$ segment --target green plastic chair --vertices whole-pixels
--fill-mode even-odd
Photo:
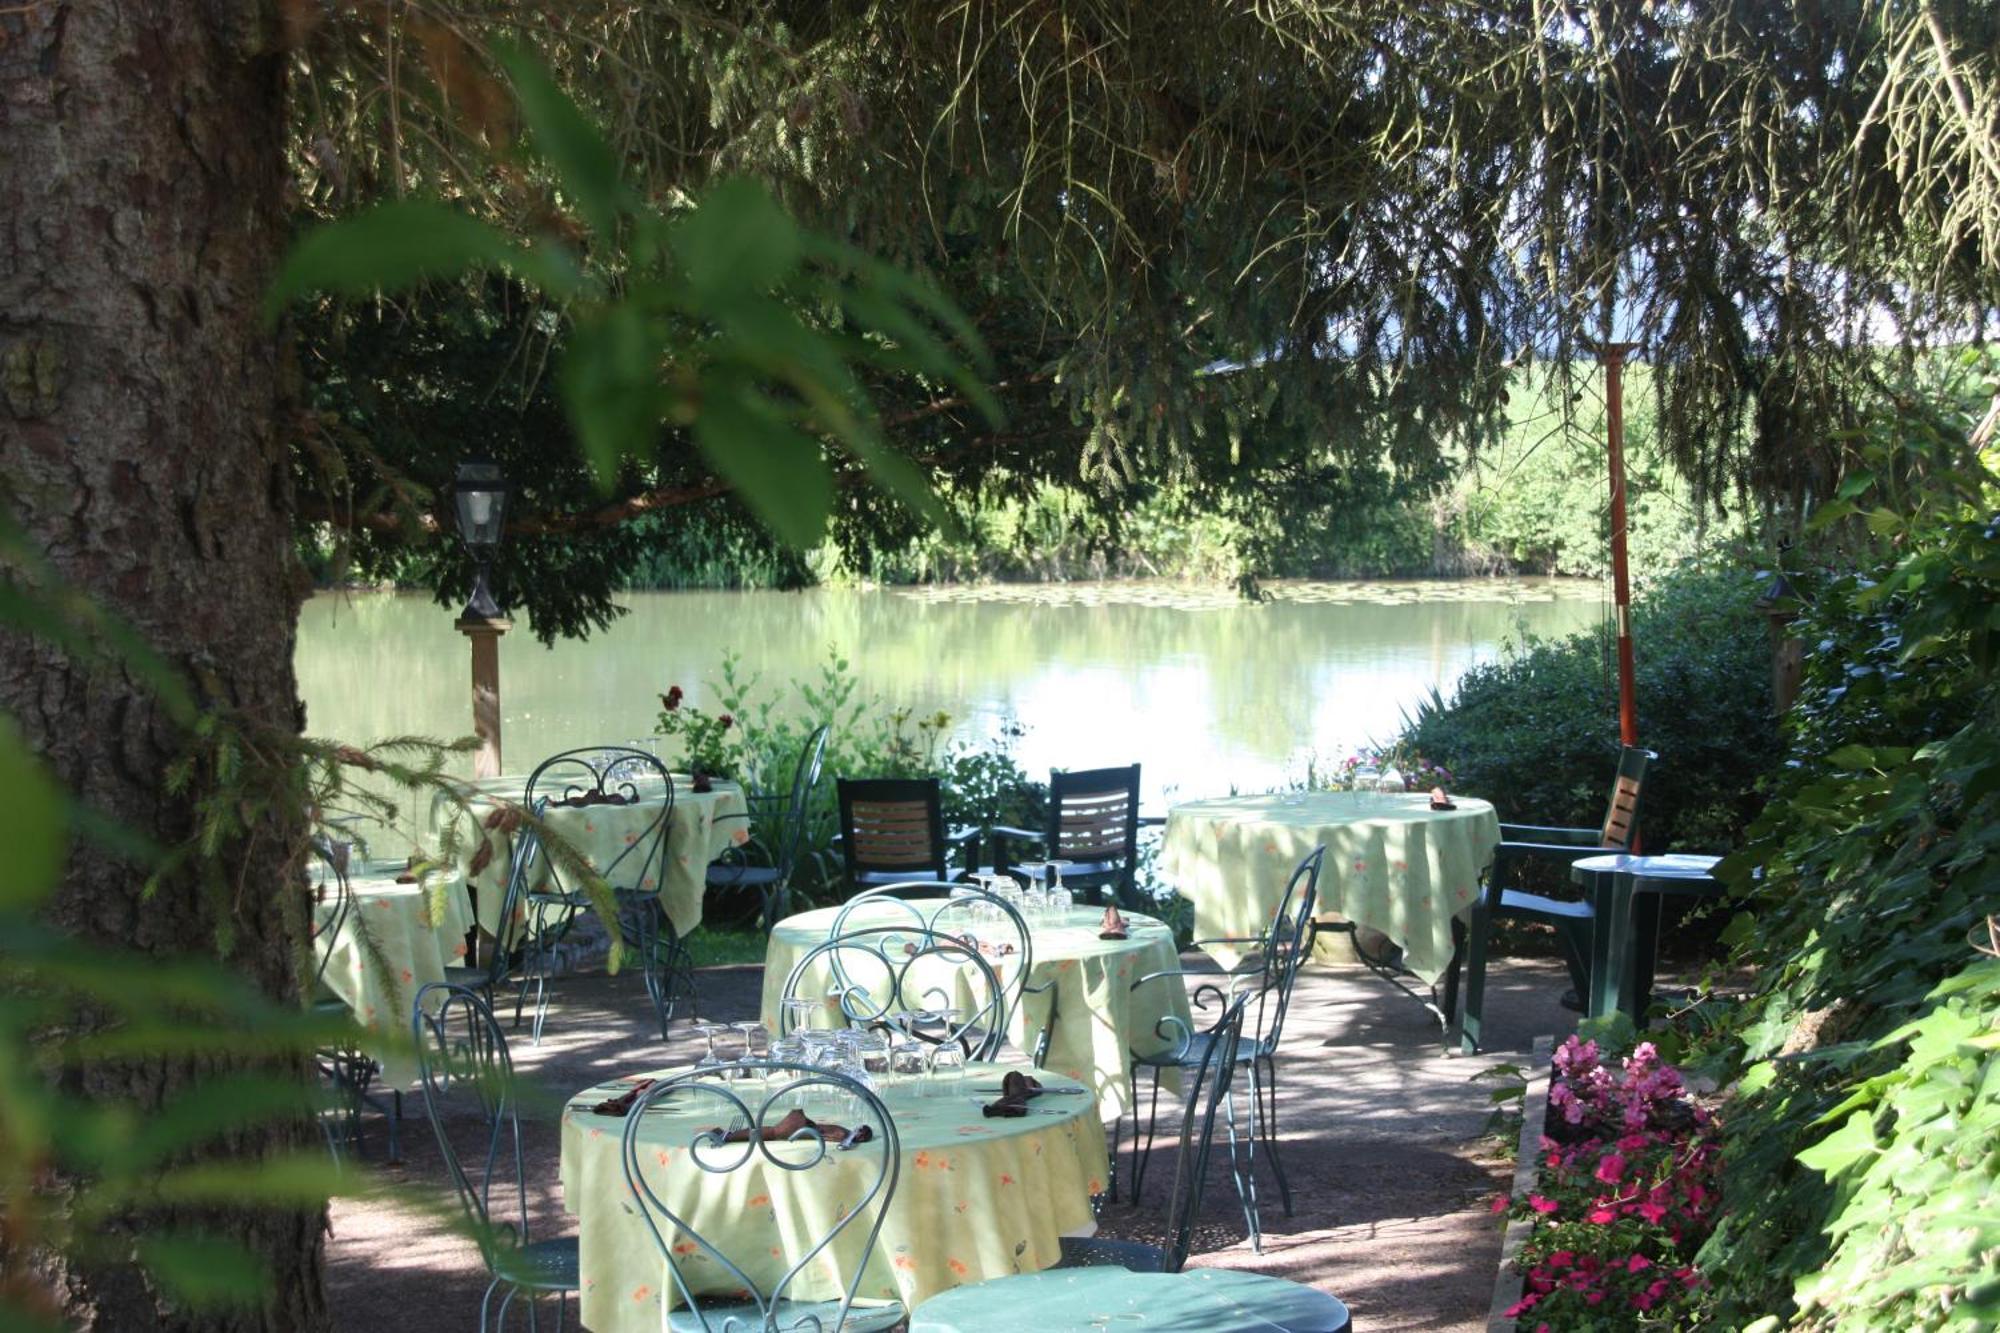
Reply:
[[[1486,963],[1493,921],[1497,918],[1536,922],[1554,927],[1577,996],[1588,996],[1593,911],[1590,902],[1558,899],[1515,887],[1525,866],[1537,863],[1568,866],[1586,857],[1631,850],[1638,835],[1645,776],[1658,755],[1648,749],[1622,747],[1604,822],[1596,829],[1500,824],[1502,838],[1467,924],[1465,949],[1453,961],[1454,983],[1460,966],[1465,970],[1458,1038],[1463,1052],[1476,1052],[1482,1031]]]

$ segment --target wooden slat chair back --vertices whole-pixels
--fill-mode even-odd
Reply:
[[[1130,899],[1136,865],[1140,768],[1136,765],[1057,773],[1051,775],[1046,845],[1049,857],[1072,863],[1064,873],[1064,880],[1094,902],[1107,886],[1119,897]]]
[[[947,846],[937,779],[841,779],[837,780],[843,858],[850,882],[856,888],[880,882],[923,877],[944,880],[947,876]]]

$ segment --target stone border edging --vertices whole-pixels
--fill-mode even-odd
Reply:
[[[1539,1173],[1540,1139],[1545,1124],[1554,1042],[1552,1035],[1535,1038],[1529,1055],[1530,1069],[1523,1101],[1523,1120],[1510,1199],[1520,1199],[1533,1189]],[[1489,1309],[1487,1333],[1517,1333],[1517,1320],[1504,1313],[1521,1298],[1525,1279],[1511,1267],[1534,1225],[1533,1217],[1514,1217],[1505,1228],[1493,1296]]]

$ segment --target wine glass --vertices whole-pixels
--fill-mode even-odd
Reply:
[[[787,1033],[797,1033],[814,1030],[813,1021],[821,1006],[820,1002],[810,997],[788,996],[782,1000],[784,1028]]]
[[[897,1042],[890,1049],[890,1068],[893,1077],[898,1084],[918,1084],[917,1095],[923,1096],[922,1084],[928,1065],[928,1044],[914,1039]]]
[[[966,1070],[966,1058],[963,1049],[955,1042],[947,1041],[929,1050],[929,1075],[920,1087],[920,1095],[936,1098],[955,1096],[962,1088]]]
[[[718,1032],[727,1030],[726,1025],[715,1023],[697,1022],[690,1025],[693,1031],[702,1036],[705,1044],[704,1052],[696,1062],[695,1068],[698,1073],[705,1073],[719,1071],[725,1063],[719,1056],[716,1048],[715,1039]]]

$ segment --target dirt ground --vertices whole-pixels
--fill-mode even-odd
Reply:
[[[1223,1152],[1214,1156],[1193,1263],[1279,1275],[1331,1291],[1353,1309],[1355,1328],[1384,1333],[1483,1329],[1501,1237],[1486,1207],[1510,1173],[1480,1140],[1490,1112],[1489,1082],[1472,1077],[1542,1034],[1573,1031],[1576,1018],[1556,1003],[1565,984],[1554,961],[1499,960],[1488,975],[1487,1026],[1495,1052],[1467,1059],[1444,1054],[1431,1013],[1357,966],[1312,964],[1302,970],[1280,1053],[1279,1146],[1295,1191],[1295,1216],[1283,1215],[1275,1182],[1260,1161],[1264,1252],[1251,1251]],[[417,1325],[443,1333],[475,1329],[486,1277],[476,1249],[426,1211],[451,1207],[451,1189],[418,1097],[406,1097],[402,1163],[387,1165],[385,1121],[369,1115],[361,1155],[371,1173],[401,1196],[336,1202],[327,1247],[328,1282],[337,1327],[358,1332]],[[672,1042],[660,1042],[637,977],[583,976],[560,983],[542,1046],[529,1045],[524,1028],[512,1051],[517,1074],[542,1095],[530,1099],[522,1117],[533,1235],[545,1239],[572,1231],[559,1192],[557,1113],[567,1095],[613,1076],[692,1061],[697,1039],[677,1022]],[[1108,1202],[1101,1211],[1101,1235],[1158,1238],[1174,1167],[1170,1127],[1152,1161],[1141,1206]],[[700,973],[703,1018],[755,1018],[762,969],[726,966]],[[1178,1113],[1162,1103],[1163,1128]]]

